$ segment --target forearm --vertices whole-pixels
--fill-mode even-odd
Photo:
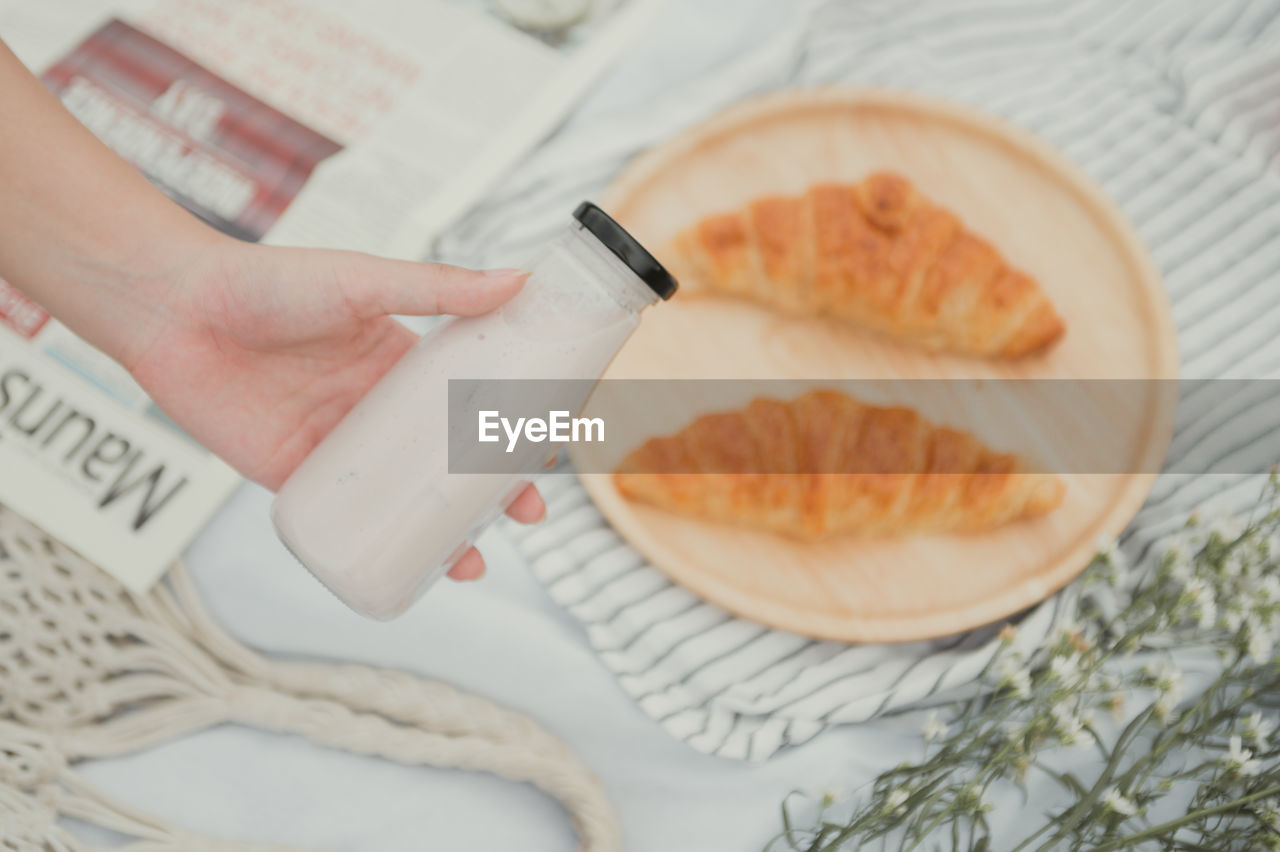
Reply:
[[[229,240],[180,208],[86,130],[0,42],[0,112],[9,126],[0,136],[0,276],[24,292],[83,338],[128,366],[164,322],[173,287],[185,265]]]

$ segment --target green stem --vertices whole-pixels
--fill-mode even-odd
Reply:
[[[1094,848],[1091,852],[1108,852],[1112,850],[1124,848],[1140,841],[1154,838],[1203,818],[1235,809],[1261,799],[1267,798],[1280,792],[1280,783],[1273,786],[1222,804],[1194,811],[1180,817],[1127,836],[1109,841]]]

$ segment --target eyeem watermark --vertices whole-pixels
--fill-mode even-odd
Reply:
[[[478,441],[482,443],[499,443],[505,434],[507,453],[513,453],[521,437],[532,443],[550,442],[554,443],[603,442],[605,438],[605,424],[603,418],[572,417],[569,410],[550,411],[547,418],[531,417],[519,417],[514,420],[501,416],[498,410],[483,410],[478,412]]]

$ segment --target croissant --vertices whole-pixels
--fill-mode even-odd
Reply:
[[[708,217],[677,236],[663,256],[686,292],[741,296],[796,315],[824,315],[928,348],[990,357],[1015,358],[1045,349],[1063,334],[1066,326],[1035,279],[1009,266],[996,248],[967,229],[955,215],[920,196],[908,179],[881,171],[854,185],[819,184],[800,197],[761,197],[738,211]]]
[[[702,416],[674,435],[650,439],[625,458],[613,477],[622,496],[685,515],[771,531],[804,540],[834,535],[889,536],[913,533],[974,532],[987,530],[1012,521],[1046,515],[1062,502],[1065,487],[1051,474],[1032,472],[1018,456],[992,452],[967,433],[933,425],[910,409],[875,407],[834,391],[816,391],[787,402],[758,397],[743,410]]]

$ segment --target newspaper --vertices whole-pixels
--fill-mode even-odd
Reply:
[[[421,258],[438,231],[477,202],[510,165],[549,132],[656,8],[661,0],[313,0],[0,0],[0,36],[81,121],[179,203],[213,226],[244,240],[353,249],[394,256]],[[167,419],[124,370],[82,341],[22,294],[0,280],[0,501],[25,515],[139,592],[151,586],[239,482],[236,474]]]

